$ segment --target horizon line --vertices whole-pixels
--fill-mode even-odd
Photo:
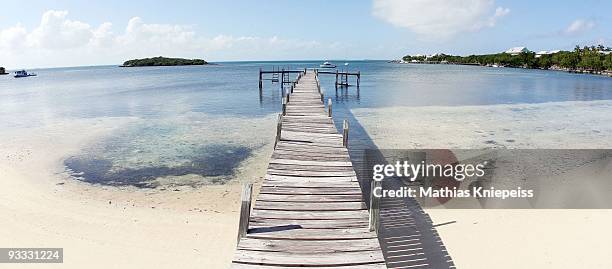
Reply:
[[[335,61],[354,62],[363,61],[361,62],[370,61],[390,61],[390,59],[304,59],[298,60],[295,59],[291,60],[232,60],[210,61],[205,61],[210,64],[223,63],[256,63],[258,62],[262,63],[283,62],[306,62],[329,61]],[[121,66],[121,63],[117,64],[103,64],[83,65],[61,66],[45,66],[33,67],[21,68],[5,67],[6,71],[13,71],[25,69],[31,70],[48,69],[74,68],[93,67],[100,67]],[[184,58],[187,59],[200,59],[198,58]],[[149,67],[155,67],[154,65]]]

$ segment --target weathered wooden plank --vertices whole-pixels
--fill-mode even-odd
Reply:
[[[270,175],[265,175],[265,179],[271,182],[275,181],[292,182],[309,182],[307,181],[316,182],[338,182],[351,181],[356,182],[357,180],[356,176],[340,177],[308,177],[290,176],[286,176]]]
[[[364,202],[321,202],[317,203],[303,202],[297,202],[293,201],[289,202],[277,202],[259,201],[255,203],[255,208],[259,209],[274,210],[299,211],[341,211],[362,210],[366,209]]]
[[[283,187],[269,187],[265,186],[261,188],[260,193],[273,194],[292,194],[322,195],[332,194],[337,195],[347,195],[352,194],[354,195],[361,194],[361,191],[359,187],[349,188],[305,188]]]
[[[283,154],[302,154],[306,156],[321,157],[350,158],[347,152],[340,151],[343,148],[335,147],[329,147],[325,148],[317,147],[318,148],[312,147],[303,147],[301,148],[297,147],[293,148],[286,146],[281,147],[283,148],[278,148],[274,153]],[[285,142],[287,141],[282,141]]]
[[[349,157],[348,152],[345,148],[340,146],[334,145],[329,146],[325,145],[316,144],[291,141],[279,141],[279,144],[282,144],[280,148],[278,148],[278,152],[283,153],[301,153],[313,155],[326,156],[328,155],[336,157]]]
[[[280,159],[276,159],[274,158],[270,160],[270,163],[278,164],[293,165],[314,166],[320,166],[341,167],[348,167],[352,168],[352,164],[350,161],[346,162],[328,162],[310,161],[296,160]]]
[[[259,265],[247,264],[233,263],[230,269],[303,269],[306,267],[300,266],[297,267],[287,266],[280,267],[276,266],[271,266]],[[323,267],[317,267],[317,269],[329,269],[333,268],[340,269],[382,269],[387,268],[385,263],[374,263],[370,264],[352,265],[345,266]]]
[[[271,159],[269,167],[273,169],[287,169],[306,170],[325,171],[329,170],[336,171],[344,171],[353,170],[352,163],[350,162],[340,162],[322,161],[324,162],[316,161],[305,161],[286,159]]]
[[[281,134],[281,141],[298,142],[306,143],[317,144],[320,146],[335,147],[340,147],[343,145],[341,140],[334,138],[317,137],[299,136],[292,136],[285,134]]]
[[[297,226],[303,229],[337,229],[360,228],[367,228],[369,223],[365,220],[358,219],[328,220],[293,220],[271,219],[264,219],[252,218],[249,227],[254,228],[259,228],[281,226]]]
[[[326,195],[310,195],[296,194],[298,195],[290,194],[269,194],[263,193],[258,196],[257,202],[262,201],[271,201],[304,202],[360,202],[364,200],[361,194],[349,195],[332,195],[334,194]]]
[[[350,176],[356,176],[356,173],[353,171],[325,171],[321,172],[313,171],[294,171],[286,170],[268,169],[268,174],[273,175],[291,176],[314,177],[326,177],[324,176],[332,177],[336,177],[341,176],[339,177]]]
[[[254,209],[251,214],[253,218],[276,219],[283,219],[306,220],[323,220],[346,219],[367,219],[368,214],[366,210],[356,211],[340,211],[336,212],[320,211],[288,211],[270,210]]]
[[[302,181],[288,180],[279,180],[273,181],[267,180],[261,185],[267,187],[275,187],[298,188],[359,188],[360,186],[358,182],[352,181],[342,181],[338,182],[332,181],[316,181],[306,180]]]
[[[339,146],[334,145],[316,144],[311,142],[305,141],[292,141],[286,140],[288,141],[283,141],[284,143],[283,144],[290,147],[299,149],[302,148],[311,148],[311,149],[315,148],[319,150],[325,150],[325,148],[331,148],[338,151],[342,150],[342,147],[337,147]],[[337,141],[339,139],[336,137],[327,137],[328,141],[329,140]],[[303,136],[305,135],[295,135],[296,137]],[[288,132],[290,136],[291,134],[290,133]],[[324,138],[326,137],[322,137],[320,138]],[[320,141],[324,141],[326,140],[322,140]],[[348,149],[347,151],[344,152],[348,152]],[[321,149],[318,148],[323,148]]]
[[[332,138],[330,139],[338,138],[342,139],[342,135],[335,133],[337,134],[315,134],[303,132],[297,132],[287,131],[283,131],[283,133],[287,136],[292,136],[299,137],[303,136],[308,137],[327,138]]]
[[[301,103],[297,103],[293,102],[292,105],[288,105],[287,107],[288,109],[290,108],[296,110],[311,110],[320,111],[325,109],[324,105],[320,104],[314,104],[307,102]]]
[[[282,126],[289,129],[293,129],[314,130],[331,130],[335,131],[336,135],[338,133],[337,129],[333,126],[326,124],[318,124],[314,123],[314,124],[305,123],[303,124],[295,123],[283,122],[284,126]],[[304,132],[302,131],[291,131],[294,132]]]
[[[325,108],[325,105],[321,104],[307,104],[301,105],[303,104],[298,104],[291,102],[290,102],[287,107],[288,108]],[[291,95],[291,97],[296,97],[293,95]]]
[[[292,125],[290,124],[297,125],[304,125],[309,126],[307,125],[318,126],[335,127],[334,123],[331,120],[327,121],[328,122],[316,120],[317,121],[304,119],[305,120],[298,120],[292,119],[294,120],[288,119],[283,119],[283,124]]]
[[[363,251],[374,251],[379,248],[378,239],[360,239],[352,240],[349,242],[342,240],[276,240],[256,239],[246,238],[239,244],[238,249],[245,250],[252,250],[274,252],[311,254],[318,253],[352,252]]]
[[[347,162],[351,159],[347,156],[329,156],[323,155],[305,154],[301,154],[298,152],[276,152],[272,154],[272,158],[279,159],[295,160],[310,161],[314,161],[323,162],[327,161],[334,162]]]
[[[243,250],[237,250],[233,262],[249,264],[257,264],[279,266],[302,266],[305,264],[312,266],[351,266],[365,264],[380,263],[385,261],[380,250],[376,251],[343,252],[316,254],[294,254],[278,252],[267,252]]]
[[[367,228],[332,229],[305,229],[297,228],[297,226],[278,226],[274,227],[253,229],[252,228],[246,236],[247,238],[270,239],[302,240],[347,240],[360,239],[377,238],[376,233],[372,232]]]
[[[295,116],[288,116],[283,119],[285,120],[290,121],[301,122],[299,121],[318,122],[333,123],[333,119],[324,114],[322,114],[318,116],[303,117]]]
[[[295,126],[284,126],[283,130],[289,131],[292,132],[299,132],[318,133],[325,133],[332,134],[337,133],[336,129],[332,128],[319,128],[315,127]]]

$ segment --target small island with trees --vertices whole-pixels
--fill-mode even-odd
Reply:
[[[554,70],[559,70],[571,72],[598,74],[612,76],[612,48],[601,46],[588,46],[582,47],[576,46],[573,51],[555,51],[547,52],[545,51],[536,53],[521,47],[516,51],[510,50],[502,53],[481,55],[458,56],[442,54],[437,54],[428,56],[420,55],[413,56],[407,55],[402,58],[401,63],[420,63],[443,64],[476,65],[482,66],[503,67]]]
[[[200,59],[169,58],[160,56],[159,57],[136,59],[125,61],[121,67],[133,67],[156,66],[174,66],[195,65],[205,65],[209,63],[204,60]]]
[[[4,67],[0,67],[0,75],[5,75],[9,73],[6,73],[6,71]]]

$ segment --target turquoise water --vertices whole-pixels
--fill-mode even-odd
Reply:
[[[159,177],[198,175],[212,180],[192,180],[183,182],[189,185],[222,182],[231,179],[240,164],[271,143],[274,138],[274,114],[279,112],[282,94],[279,85],[266,81],[261,95],[258,89],[258,70],[280,66],[295,68],[316,67],[320,62],[236,62],[205,66],[125,68],[111,66],[62,68],[33,70],[39,76],[19,79],[0,75],[0,130],[30,130],[58,122],[69,122],[76,119],[128,118],[133,120],[108,136],[100,139],[65,160],[66,166],[84,181],[113,185],[132,185],[142,187],[157,187],[160,183],[154,180]],[[351,144],[366,147],[371,144],[368,134],[350,112],[350,108],[377,108],[391,106],[455,106],[605,100],[612,100],[612,78],[548,71],[445,65],[402,65],[376,61],[355,61],[349,63],[349,69],[362,71],[361,88],[334,88],[334,75],[323,76],[321,80],[325,94],[333,99],[336,123],[340,124],[342,119],[348,119],[356,129],[351,134]],[[172,184],[182,184],[180,180]]]

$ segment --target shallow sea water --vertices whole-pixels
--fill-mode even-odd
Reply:
[[[282,93],[279,85],[265,81],[261,95],[258,89],[258,70],[281,66],[288,68],[316,67],[320,62],[235,62],[204,66],[125,68],[110,66],[62,68],[33,70],[39,76],[22,79],[0,76],[0,131],[0,137],[19,130],[26,137],[39,127],[85,119],[131,119],[112,133],[92,142],[77,153],[65,158],[64,165],[77,179],[93,183],[122,186],[155,187],[165,184],[193,186],[226,182],[235,178],[237,169],[257,154],[269,154],[274,138],[275,114],[279,112]],[[612,78],[547,71],[444,65],[400,65],[377,61],[355,61],[348,64],[350,71],[361,70],[361,87],[334,88],[334,75],[323,76],[321,80],[325,95],[334,101],[334,119],[339,127],[345,118],[351,122],[350,144],[353,150],[374,147],[383,140],[388,141],[380,127],[369,127],[378,119],[393,117],[392,123],[407,126],[420,120],[436,121],[437,117],[431,107],[442,107],[440,113],[478,113],[479,109],[455,110],[451,108],[472,107],[489,109],[498,105],[535,105],[552,102],[612,100]],[[594,139],[607,138],[608,129],[594,131]],[[523,143],[519,134],[505,139],[503,143]],[[409,115],[411,118],[399,118],[384,112],[394,112],[398,115]],[[521,118],[504,117],[503,120],[521,121]],[[386,143],[400,146],[416,144]],[[159,178],[172,178],[170,183]],[[475,143],[474,147],[487,146]],[[537,147],[537,143],[527,144]]]

